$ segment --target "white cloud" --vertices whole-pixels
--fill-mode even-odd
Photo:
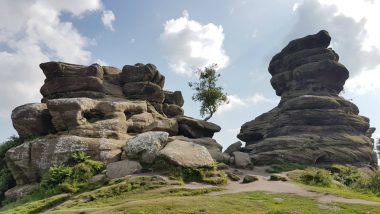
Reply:
[[[361,95],[379,90],[380,90],[380,81],[379,83],[380,77],[380,66],[378,66],[374,69],[370,70],[366,70],[351,78],[346,82],[345,87],[348,91],[352,93]]]
[[[103,23],[103,25],[112,31],[114,31],[113,24],[114,20],[115,22],[115,17],[114,13],[110,10],[107,10],[103,11],[103,14],[101,19]]]
[[[40,98],[39,89],[43,83],[44,77],[42,72],[38,66],[41,62],[52,60],[60,60],[73,63],[88,64],[91,60],[91,54],[86,48],[90,43],[89,39],[81,35],[70,22],[65,22],[61,21],[60,16],[64,11],[78,17],[90,11],[100,10],[102,5],[100,0],[78,1],[74,0],[66,1],[37,0],[33,1],[29,0],[21,1],[8,1],[0,0],[0,14],[2,14],[0,21],[0,47],[6,47],[0,50],[0,94],[1,105],[0,108],[0,117],[9,117],[12,109],[17,106],[29,102],[38,102]]]
[[[271,103],[275,104],[279,101],[276,99],[270,99],[261,94],[257,93],[249,97],[242,98],[237,95],[228,95],[228,103],[221,106],[216,113],[217,114],[221,114],[226,112],[232,110],[240,108],[245,108],[257,105],[263,103]]]
[[[227,66],[229,62],[229,57],[227,56],[223,46],[224,34],[222,26],[211,23],[204,25],[194,20],[190,20],[188,12],[184,10],[182,18],[168,20],[164,25],[164,32],[159,36],[163,47],[163,49],[171,69],[176,72],[183,75],[191,76],[198,68],[202,68],[216,62],[219,68],[223,68]]]
[[[298,21],[295,26],[291,31],[292,32],[288,39],[292,39],[309,34],[313,34],[322,29],[329,31],[332,38],[331,46],[340,56],[340,62],[346,66],[350,72],[350,78],[347,84],[347,89],[362,93],[373,90],[373,80],[369,75],[377,74],[376,70],[380,64],[380,31],[377,23],[380,18],[380,2],[373,1],[373,3],[362,1],[350,1],[328,0],[308,0],[299,4],[295,12],[298,16]]]

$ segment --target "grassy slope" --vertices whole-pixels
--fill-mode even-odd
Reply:
[[[60,195],[44,199],[21,203],[16,203],[10,204],[0,210],[0,213],[38,213],[43,210],[51,207],[57,205],[53,208],[47,211],[47,213],[128,213],[136,214],[157,213],[189,214],[192,213],[226,213],[230,214],[237,213],[345,213],[380,213],[380,208],[376,206],[345,204],[321,204],[311,198],[284,194],[273,194],[262,192],[256,192],[229,194],[214,196],[204,195],[212,191],[218,191],[222,188],[202,189],[185,189],[161,180],[147,177],[135,177],[110,183],[103,187],[67,197],[67,195]]]

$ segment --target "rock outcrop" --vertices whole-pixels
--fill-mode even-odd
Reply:
[[[221,146],[211,139],[214,133],[220,131],[220,127],[212,123],[184,116],[183,106],[184,100],[180,91],[164,91],[165,78],[153,64],[125,65],[123,69],[95,64],[88,66],[77,65],[59,62],[47,62],[39,65],[47,78],[40,91],[43,96],[42,103],[27,104],[16,108],[12,113],[13,124],[20,137],[25,140],[23,144],[9,150],[6,154],[6,160],[8,167],[19,186],[39,182],[42,176],[52,165],[66,163],[73,153],[83,151],[96,160],[100,160],[109,165],[107,177],[112,178],[136,172],[142,169],[140,164],[152,164],[156,158],[169,142],[168,136],[188,139],[185,144],[194,141],[199,142],[197,149],[202,152],[202,157],[208,158],[206,164],[211,162],[208,148],[214,153],[221,152]],[[199,144],[205,143],[205,136],[210,143],[205,147]],[[175,152],[181,147],[175,147],[170,150]],[[167,151],[165,154],[172,157]],[[180,164],[183,162],[174,162]]]
[[[338,62],[339,57],[329,46],[331,39],[327,31],[320,31],[319,33],[292,41],[279,53],[272,58],[269,67],[269,71],[272,76],[271,83],[277,94],[281,99],[279,105],[270,111],[259,116],[255,119],[244,124],[241,128],[238,138],[247,144],[241,150],[248,153],[255,163],[294,162],[317,164],[336,163],[359,165],[377,165],[377,160],[373,149],[373,145],[370,134],[369,119],[363,116],[358,115],[359,111],[357,106],[351,102],[338,95],[342,91],[345,81],[349,78],[349,73],[345,66]]]

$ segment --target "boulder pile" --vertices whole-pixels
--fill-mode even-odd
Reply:
[[[370,136],[374,129],[369,127],[369,118],[359,115],[359,109],[355,104],[338,95],[343,89],[344,83],[349,78],[349,73],[345,66],[338,62],[339,57],[329,46],[331,39],[327,31],[320,31],[319,33],[291,41],[283,50],[272,58],[268,71],[272,75],[271,82],[272,86],[281,100],[277,107],[244,124],[241,128],[238,138],[246,143],[245,147],[240,150],[248,153],[253,161],[258,163],[293,162],[312,164],[320,164],[337,163],[359,165],[377,165],[377,159],[373,150],[373,141]]]
[[[142,169],[142,165],[151,164],[158,158],[164,158],[176,165],[196,167],[211,165],[215,159],[222,158],[222,147],[212,138],[215,132],[219,132],[221,127],[212,123],[184,116],[183,104],[184,100],[180,91],[171,92],[163,90],[165,78],[153,64],[147,64],[125,65],[122,70],[117,68],[95,64],[88,66],[77,65],[59,62],[47,62],[39,65],[47,78],[40,91],[43,96],[42,103],[28,104],[15,108],[12,113],[13,124],[19,135],[25,142],[21,145],[10,149],[6,154],[6,162],[18,186],[39,182],[42,176],[51,166],[67,162],[73,153],[83,151],[96,160],[100,160],[107,164],[107,175],[111,178],[137,172]]]

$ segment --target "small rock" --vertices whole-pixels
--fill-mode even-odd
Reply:
[[[88,182],[91,183],[95,183],[102,182],[106,180],[106,175],[104,174],[99,174],[97,175],[96,175],[91,178],[90,178]]]
[[[223,163],[218,163],[217,168],[218,170],[222,170],[230,168],[229,167],[227,164]]]
[[[283,177],[284,176],[275,175],[271,175],[269,179],[269,181],[285,181],[283,182],[287,181],[287,178]]]
[[[237,175],[231,172],[227,172],[227,174],[228,178],[229,178],[233,181],[239,181],[240,179],[241,178]]]
[[[229,155],[231,155],[234,153],[232,152],[239,151],[241,149],[242,145],[241,141],[237,141],[239,142],[236,142],[230,145],[224,152],[225,153]]]
[[[247,175],[245,176],[244,177],[242,183],[250,183],[258,180],[258,177],[257,176]]]
[[[252,163],[249,154],[242,152],[234,151],[236,152],[233,152],[234,159],[234,163],[236,167],[241,168],[250,168],[252,167]]]
[[[26,195],[39,189],[39,184],[37,183],[32,183],[34,184],[29,184],[20,186],[16,186],[8,190],[4,193],[5,197],[11,199],[17,199],[22,197]]]
[[[122,161],[114,162],[107,165],[106,168],[106,175],[108,179],[113,179],[123,177],[127,175],[130,175],[141,171],[142,169],[142,167],[139,162],[130,160],[124,160]]]

